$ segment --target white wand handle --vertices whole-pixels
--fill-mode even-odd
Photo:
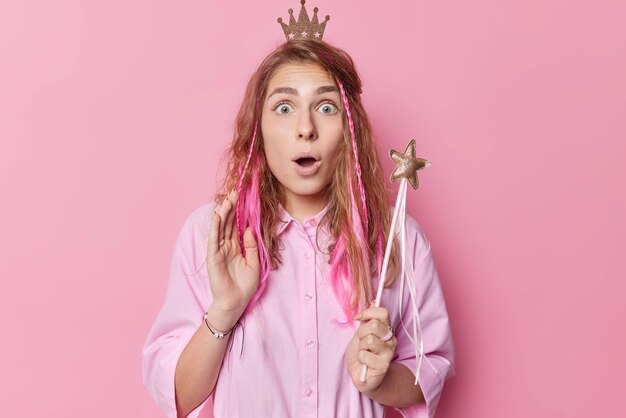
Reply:
[[[405,206],[407,187],[407,179],[402,177],[397,197],[387,242],[377,291],[377,295],[375,301],[375,307],[379,307],[387,272],[389,260],[394,239],[396,222],[400,209]],[[366,381],[367,365],[363,364],[360,377],[360,381],[363,383]]]

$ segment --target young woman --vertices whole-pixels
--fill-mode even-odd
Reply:
[[[263,61],[249,82],[237,120],[233,142],[227,153],[229,163],[223,186],[214,203],[207,204],[194,211],[186,221],[176,243],[165,302],[147,338],[143,351],[144,384],[167,417],[197,417],[212,396],[215,417],[384,417],[384,405],[394,407],[407,417],[433,417],[445,380],[454,374],[454,350],[445,303],[428,241],[420,225],[407,216],[407,256],[415,282],[423,348],[421,359],[406,331],[415,317],[408,291],[399,288],[397,252],[393,256],[380,308],[372,306],[391,217],[384,180],[366,113],[361,103],[361,82],[349,54],[323,41],[303,39],[283,43]],[[364,364],[368,366],[365,382],[358,379]]]

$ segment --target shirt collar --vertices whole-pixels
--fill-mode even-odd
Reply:
[[[287,227],[291,222],[299,223],[299,221],[292,217],[283,206],[279,203],[279,221],[276,227],[276,237],[280,236],[281,234]],[[313,226],[317,227],[328,210],[330,206],[329,202],[319,213],[313,216],[306,218],[302,221],[302,225],[309,226]]]

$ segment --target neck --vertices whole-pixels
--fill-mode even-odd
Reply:
[[[318,214],[326,205],[328,201],[325,189],[318,194],[305,196],[292,194],[287,191],[286,194],[285,210],[295,219],[301,222],[305,219]]]

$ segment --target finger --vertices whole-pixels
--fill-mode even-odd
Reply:
[[[224,238],[224,230],[226,217],[230,208],[232,204],[231,204],[230,200],[226,199],[225,199],[220,206],[218,210],[218,214],[219,214],[221,219],[220,226],[219,235],[218,237],[220,242],[225,239]]]
[[[388,334],[389,330],[389,326],[385,323],[377,319],[372,319],[362,323],[357,330],[357,335],[359,339],[363,339],[368,335],[372,334],[380,338],[381,338]]]
[[[212,220],[209,232],[208,242],[207,249],[207,255],[211,256],[216,254],[219,249],[218,241],[219,233],[221,219],[218,213],[213,213]]]
[[[387,324],[390,324],[389,315],[388,310],[383,307],[370,307],[365,309],[355,316],[355,320],[359,320],[361,321],[373,319],[378,319],[378,320]]]
[[[260,264],[259,262],[258,249],[257,243],[252,232],[250,227],[247,227],[244,233],[244,237],[245,256],[246,262],[249,266],[258,268]]]
[[[359,350],[366,350],[376,354],[393,353],[397,344],[397,340],[394,335],[389,341],[383,341],[378,337],[372,334],[370,334],[359,340],[358,347]]]
[[[357,359],[359,362],[368,366],[368,369],[375,370],[383,374],[386,373],[387,369],[389,368],[390,360],[384,356],[375,354],[369,351],[365,350],[359,350],[357,354]]]
[[[381,354],[379,353],[387,348],[383,341],[379,338],[372,334],[370,334],[359,340],[358,347],[359,350],[364,350],[369,351],[375,354]]]
[[[227,198],[231,203],[231,208],[228,212],[227,216],[225,220],[224,231],[224,239],[228,240],[232,239],[232,234],[234,230],[237,230],[235,226],[234,221],[236,217],[237,193],[234,189],[228,194]]]

